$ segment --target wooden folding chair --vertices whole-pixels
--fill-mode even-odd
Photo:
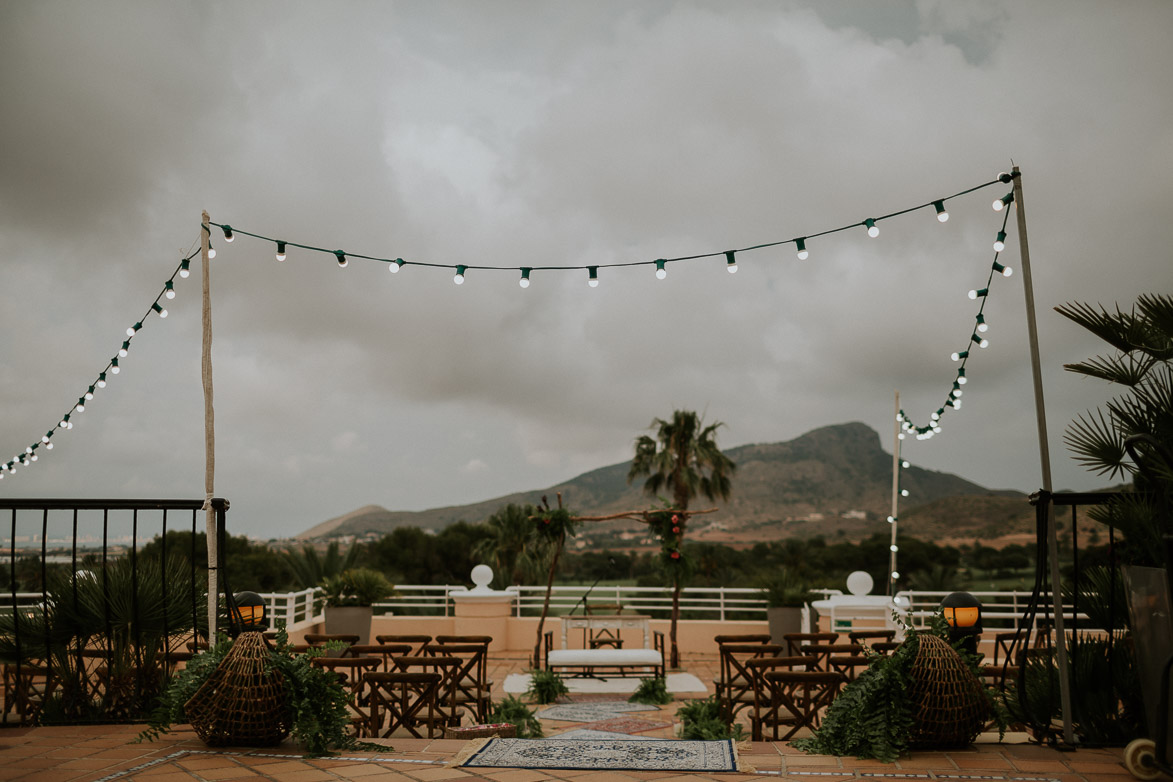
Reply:
[[[460,725],[461,719],[458,695],[457,674],[461,667],[461,659],[454,656],[401,656],[393,659],[397,671],[408,673],[435,673],[441,676],[437,691],[435,710],[442,718],[439,728],[441,733],[444,726],[456,727]]]
[[[412,647],[408,644],[378,644],[353,644],[344,651],[343,657],[374,657],[381,660],[380,669],[385,672],[393,670],[393,657],[411,655]]]
[[[375,636],[375,642],[383,644],[410,644],[412,648],[411,654],[417,656],[422,654],[422,650],[425,645],[432,641],[432,636],[419,634],[380,634]]]
[[[788,649],[787,654],[792,656],[803,654],[801,647],[810,644],[834,644],[838,639],[838,633],[834,632],[813,632],[811,633],[792,633],[784,635],[783,639],[787,645]]]
[[[855,678],[857,670],[868,667],[870,660],[863,644],[842,644],[830,645],[836,648],[827,659],[829,670],[833,670],[843,674],[847,680],[851,681]]]
[[[365,678],[365,674],[375,672],[380,666],[380,657],[313,657],[310,662],[313,666],[321,668],[335,674],[346,693],[352,723],[358,731],[362,732],[362,725],[367,719],[364,709],[369,699]]]
[[[395,671],[367,673],[364,678],[368,691],[368,704],[363,732],[366,737],[377,738],[389,738],[397,730],[402,728],[418,739],[423,737],[417,728],[427,725],[429,739],[442,734],[444,718],[437,708],[437,696],[442,677],[441,673],[416,671],[412,672]]]
[[[811,658],[810,670],[828,672],[834,670],[831,661],[833,657],[844,658],[856,657],[862,654],[862,646],[858,644],[805,644],[799,647],[801,654]]]
[[[725,644],[771,643],[771,635],[767,633],[765,634],[741,634],[719,635],[714,636],[714,642],[719,646]]]
[[[850,643],[857,643],[867,645],[873,645],[874,642],[889,642],[894,641],[896,632],[895,630],[860,630],[848,632],[848,638]]]
[[[60,670],[43,665],[38,662],[4,663],[3,670],[4,714],[13,712],[21,724],[31,724],[35,722],[49,694],[58,686]]]
[[[843,676],[836,672],[784,670],[774,670],[763,673],[764,689],[768,694],[768,706],[764,702],[757,728],[759,732],[753,740],[763,740],[764,728],[771,727],[773,741],[787,741],[804,727],[814,730],[818,727],[820,714],[837,696],[844,681]],[[779,736],[779,728],[785,728],[786,732]]]
[[[792,719],[788,715],[781,712],[781,706],[773,705],[765,675],[770,672],[777,671],[805,670],[811,661],[807,656],[781,656],[752,658],[745,662],[745,669],[752,682],[752,709],[750,713],[751,734],[755,740],[761,740],[763,725],[781,725]]]
[[[716,687],[716,695],[726,721],[731,723],[739,711],[753,704],[753,677],[746,667],[748,660],[780,656],[785,648],[781,645],[762,643],[749,643],[747,644],[724,644],[719,647],[720,655],[720,678]]]
[[[453,676],[456,689],[456,705],[468,711],[474,724],[487,722],[491,706],[491,683],[487,677],[487,644],[473,643],[462,644],[454,643],[437,643],[427,645],[424,650],[425,656],[439,657],[450,656],[460,659],[460,666]]]

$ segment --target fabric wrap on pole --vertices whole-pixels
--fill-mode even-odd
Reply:
[[[214,493],[215,451],[213,393],[211,350],[212,333],[211,316],[209,254],[210,242],[209,214],[205,210],[202,214],[201,247],[202,273],[202,353],[201,370],[204,404],[205,454],[205,500],[203,508],[205,512],[208,561],[208,632],[210,640],[215,640],[218,608],[219,580],[219,556],[217,520],[212,504]]]

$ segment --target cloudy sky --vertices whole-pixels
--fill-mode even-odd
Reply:
[[[128,325],[144,320],[121,371],[37,462],[0,480],[2,497],[203,497],[204,455],[199,274],[179,280],[167,320],[145,313],[199,238],[201,210],[241,231],[353,254],[471,268],[459,287],[450,268],[409,265],[393,276],[385,264],[290,248],[288,261],[277,263],[272,242],[213,234],[212,294],[217,494],[231,500],[230,528],[257,536],[287,535],[369,503],[405,510],[460,504],[551,484],[624,459],[652,419],[686,407],[723,422],[722,446],[787,440],[824,425],[862,420],[891,448],[894,391],[918,424],[944,402],[978,310],[965,294],[986,282],[1002,217],[989,208],[1005,184],[946,202],[952,219],[941,225],[927,208],[881,222],[875,240],[858,227],[809,241],[810,259],[798,261],[793,243],[738,254],[739,273],[726,274],[724,256],[669,263],[664,281],[651,266],[611,267],[791,240],[942,199],[1022,167],[1055,488],[1092,489],[1104,483],[1073,464],[1061,440],[1070,419],[1110,398],[1111,388],[1061,369],[1103,349],[1052,309],[1071,300],[1129,307],[1139,293],[1173,290],[1173,91],[1173,4],[1166,2],[560,2],[102,3],[7,0],[0,7],[0,454],[5,462],[53,428],[116,354]],[[1018,273],[994,280],[985,310],[991,346],[969,359],[963,408],[947,413],[940,436],[903,444],[910,461],[994,487],[1034,491],[1042,484],[1015,216],[1001,260]],[[534,271],[529,289],[517,285],[521,267],[576,267],[571,271]],[[588,265],[601,265],[598,288],[587,287]]]

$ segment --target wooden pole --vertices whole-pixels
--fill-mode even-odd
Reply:
[[[208,630],[210,643],[214,643],[217,629],[219,578],[219,553],[216,515],[211,504],[214,493],[215,455],[213,393],[211,354],[212,329],[211,314],[209,253],[210,245],[210,219],[207,212],[203,210],[201,238],[202,284],[202,353],[201,370],[204,402],[205,456],[205,516],[208,562]]]
[[[897,539],[899,481],[901,440],[900,435],[901,425],[898,419],[900,411],[899,393],[897,389],[895,397],[893,456],[890,552],[886,595],[893,596],[895,589],[895,578],[893,574],[897,572],[897,554],[896,549]]]
[[[1074,746],[1069,671],[1058,558],[1058,544],[1051,500],[1052,482],[1035,309],[1035,304],[1029,255],[1022,177],[1019,169],[1016,165],[1013,169],[1014,181],[1013,190],[1017,213],[1017,224],[1026,308],[1041,464],[1043,489],[1046,494],[1047,543],[1051,574],[1051,585],[1054,611],[1055,646],[1059,672],[1060,698],[1064,740],[1069,745]]]

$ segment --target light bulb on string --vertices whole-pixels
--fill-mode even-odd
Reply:
[[[96,386],[100,389],[106,387],[107,383],[106,377],[106,373],[100,373]]]
[[[887,522],[891,524],[896,522],[897,520],[895,516],[889,515],[887,518]]]
[[[210,259],[214,259],[217,253],[215,249],[209,240],[207,257]]]
[[[895,571],[894,570],[891,574],[891,578],[894,580],[899,580],[900,576],[899,572]]]
[[[164,308],[156,301],[152,305],[152,309],[157,312],[160,318],[166,318],[168,315],[168,311]]]
[[[900,493],[902,497],[908,497],[910,493],[908,489],[902,489]]]
[[[70,427],[70,420],[69,422],[70,415],[66,414],[57,426],[64,429]]]
[[[455,284],[460,285],[464,283],[465,279],[464,273],[468,267],[464,265],[457,265],[455,274],[453,280]]]
[[[190,260],[186,258],[181,261],[179,272],[180,277],[187,279],[190,275]]]
[[[797,258],[800,260],[806,260],[809,256],[809,252],[806,247],[805,241],[805,237],[796,239]]]
[[[985,333],[988,329],[988,323],[985,322],[984,316],[982,313],[978,313],[976,317],[976,321],[977,325],[976,328],[978,332]]]
[[[656,268],[655,275],[658,279],[662,280],[666,278],[667,274],[665,266],[666,262],[663,258],[655,261]]]
[[[127,327],[126,333],[128,337],[133,337],[142,327],[142,321],[136,323],[131,327]]]
[[[996,239],[993,245],[993,249],[997,252],[1002,252],[1005,248],[1005,240],[1007,235],[1005,231],[999,231]]]
[[[84,395],[84,399],[88,401],[92,400],[94,397],[94,393],[95,387],[91,384]]]
[[[234,235],[231,226],[225,224],[221,226],[223,231],[224,237],[226,242],[231,243],[234,241]]]
[[[727,260],[727,271],[731,274],[736,273],[738,268],[734,251],[728,251],[725,253]]]
[[[128,355],[128,351],[130,344],[130,340],[125,340],[118,352],[118,357],[123,358]]]
[[[903,460],[901,463],[901,467],[905,469],[906,469],[910,468],[910,464],[907,460]]]
[[[174,288],[173,282],[169,279],[165,284],[165,295],[167,299],[174,299],[176,295]]]
[[[281,262],[285,261],[287,257],[286,246],[286,242],[282,241],[276,241],[276,250],[275,257],[277,261]]]
[[[340,250],[333,251],[336,256],[338,265],[340,268],[344,268],[348,266],[349,262],[344,252]]]
[[[894,544],[889,547],[891,552],[897,552],[898,550],[898,546]]]
[[[962,351],[958,352],[951,353],[951,359],[954,361],[959,361],[968,358],[968,351]]]
[[[50,441],[51,435],[51,431],[50,433],[46,433],[41,439],[42,443],[48,444]]]
[[[1011,267],[1003,265],[997,261],[994,261],[992,267],[994,271],[1005,277],[1009,277],[1013,275],[1013,270]]]
[[[971,335],[971,341],[979,346],[979,348],[984,348],[988,347],[989,343],[988,339],[980,337],[976,332]]]
[[[958,370],[958,374],[956,382],[962,385],[967,384],[968,380],[965,373],[966,371],[964,367]]]
[[[960,399],[954,399],[953,402],[953,407],[958,410],[961,408],[962,404],[962,400]]]
[[[593,288],[599,286],[598,273],[598,266],[588,266],[588,272],[589,276],[588,281],[588,285]]]
[[[113,358],[111,361],[110,372],[113,374],[120,374],[120,369],[117,358]]]
[[[85,402],[84,398],[79,398],[79,399],[74,409],[80,413],[85,411],[85,406],[84,402]]]
[[[398,273],[402,267],[405,263],[400,257],[389,263],[388,267],[389,273]]]
[[[523,267],[521,270],[521,277],[519,280],[519,286],[522,288],[528,288],[530,284],[530,273],[532,269],[528,267]]]
[[[1001,211],[1011,204],[1014,199],[1013,190],[1001,198],[994,201],[991,207],[996,211]]]
[[[943,199],[933,202],[933,204],[936,214],[937,220],[942,223],[947,222],[949,218],[949,214],[944,205]]]
[[[988,288],[983,288],[979,289],[974,289],[969,291],[968,296],[969,299],[974,300],[981,297],[986,297],[988,294]]]
[[[874,238],[878,237],[879,233],[879,228],[875,225],[876,221],[872,218],[868,218],[863,222],[867,229],[868,236]]]

